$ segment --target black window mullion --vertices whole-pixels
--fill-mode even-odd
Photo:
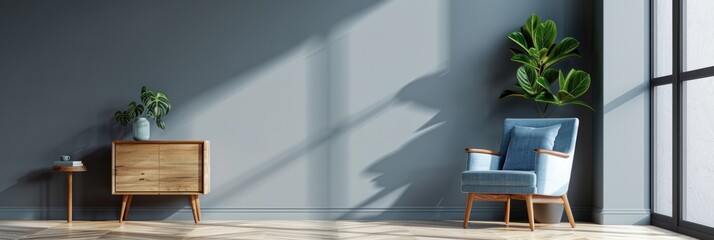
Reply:
[[[672,195],[673,207],[672,215],[674,227],[679,233],[679,227],[682,220],[682,190],[681,166],[683,158],[682,149],[682,132],[683,128],[681,123],[682,117],[682,83],[680,80],[680,76],[682,68],[681,59],[682,61],[682,45],[680,41],[682,40],[682,4],[684,0],[673,0],[673,12],[672,17],[673,25],[672,35],[673,41],[672,40],[673,59],[672,63],[673,71],[673,123],[673,138],[672,145],[673,149],[672,174]]]
[[[692,80],[714,76],[714,66],[710,67],[684,72],[682,72],[680,78],[684,81]]]
[[[650,83],[653,86],[658,86],[662,85],[671,84],[675,82],[674,79],[675,79],[673,75],[667,75],[669,76],[665,76],[652,79]]]

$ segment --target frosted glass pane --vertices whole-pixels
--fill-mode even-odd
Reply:
[[[659,77],[673,74],[672,73],[672,22],[672,0],[655,0],[654,8],[655,16],[655,21],[653,30],[654,32],[654,73],[655,77]]]
[[[708,226],[714,227],[714,205],[712,201],[714,197],[714,116],[714,94],[714,77],[708,77],[684,82],[684,179],[684,220]]]
[[[714,1],[710,0],[686,0],[685,5],[684,50],[684,67],[685,71],[693,70],[708,67],[714,66],[714,40],[714,14]]]
[[[654,165],[654,212],[668,216],[672,216],[672,126],[672,84],[654,87],[654,125],[653,129]]]

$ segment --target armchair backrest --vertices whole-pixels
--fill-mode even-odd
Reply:
[[[562,124],[555,139],[553,148],[552,150],[569,154],[571,158],[574,156],[579,120],[576,118],[538,118],[534,119],[518,118],[506,118],[504,122],[503,134],[501,139],[500,150],[499,169],[502,169],[504,163],[511,137],[511,132],[515,126],[536,127],[534,128],[546,127],[558,124]]]

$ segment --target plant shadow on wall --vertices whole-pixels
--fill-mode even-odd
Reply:
[[[411,82],[397,93],[394,100],[398,104],[411,104],[439,111],[434,117],[414,131],[418,135],[395,151],[373,163],[362,174],[366,176],[375,176],[372,181],[379,188],[378,192],[363,200],[340,218],[349,219],[392,219],[410,215],[417,219],[444,219],[438,215],[451,216],[463,216],[464,196],[459,190],[461,173],[465,168],[464,147],[481,147],[496,150],[501,136],[501,127],[505,116],[517,116],[534,112],[530,107],[519,104],[500,105],[498,92],[493,91],[508,88],[516,76],[513,72],[513,65],[508,63],[508,41],[503,37],[491,44],[472,65],[488,66],[488,71],[474,73],[458,65],[450,67],[444,71],[419,78]],[[589,76],[574,76],[588,74],[581,71],[574,71],[566,77],[556,71],[552,83],[560,81],[564,92],[542,94],[550,85],[541,88],[534,72],[524,76],[535,87],[540,87],[538,93],[531,91],[528,100],[535,99],[538,95],[543,102],[559,106],[574,104],[589,107],[575,98],[582,96],[588,89],[576,89],[564,80],[570,78],[589,83]],[[451,10],[450,62],[458,62],[471,57],[461,49],[468,49],[460,39],[467,38],[461,30],[472,26],[463,26],[462,9],[453,3]],[[501,203],[480,202],[475,205],[479,212],[472,214],[472,219],[493,220],[503,217],[503,207]],[[525,219],[522,202],[515,202],[512,219]],[[371,207],[385,211],[375,215],[361,211]],[[384,201],[390,202],[391,209],[384,209]],[[540,117],[546,116],[545,110],[540,110]],[[521,94],[509,90],[508,94]],[[525,116],[534,117],[533,113]],[[530,13],[531,9],[523,9]]]
[[[387,198],[391,198],[392,206],[397,207],[396,214],[389,211],[366,219],[380,219],[397,217],[401,214],[415,214],[408,209],[401,213],[399,208],[422,207],[429,208],[458,205],[461,201],[453,201],[461,198],[458,188],[460,181],[457,174],[464,169],[463,143],[468,142],[469,136],[464,132],[480,132],[473,122],[496,125],[499,121],[492,121],[488,116],[492,114],[489,110],[474,108],[456,104],[455,99],[445,97],[447,93],[459,97],[470,96],[469,91],[459,87],[459,80],[446,70],[416,79],[400,90],[395,97],[395,104],[413,104],[438,110],[437,114],[414,131],[419,135],[393,152],[370,165],[364,172],[364,176],[376,176],[371,180],[380,190],[352,208],[356,210],[343,215],[344,219],[364,218],[359,211]],[[488,136],[493,134],[480,131]],[[425,216],[416,216],[417,220]]]
[[[64,116],[52,119],[52,132],[32,131],[24,132],[19,129],[6,129],[8,134],[44,140],[29,149],[48,149],[44,151],[32,151],[27,148],[10,151],[11,159],[24,159],[29,160],[4,177],[1,182],[11,183],[0,192],[0,196],[15,196],[0,201],[2,206],[39,208],[45,213],[48,208],[64,207],[66,186],[64,175],[50,173],[50,163],[58,154],[71,154],[73,159],[82,161],[90,168],[88,172],[75,175],[75,214],[77,219],[114,219],[121,199],[110,194],[111,140],[128,138],[129,129],[118,127],[110,117],[114,112],[109,110],[124,106],[126,97],[152,78],[151,85],[172,95],[171,103],[179,109],[199,96],[220,87],[240,75],[261,67],[317,34],[325,35],[336,24],[382,2],[377,0],[339,2],[315,0],[295,1],[269,1],[209,2],[172,1],[160,7],[156,3],[134,2],[84,2],[80,4],[57,4],[50,13],[34,6],[35,2],[3,2],[0,7],[16,10],[17,14],[1,16],[8,23],[21,25],[17,29],[56,29],[48,26],[72,26],[70,30],[51,38],[51,42],[32,45],[20,45],[16,39],[4,38],[0,42],[8,44],[6,56],[26,56],[22,59],[41,59],[25,66],[23,61],[5,62],[14,58],[0,58],[0,65],[8,66],[2,74],[9,79],[24,79],[10,88],[3,88],[0,98],[19,99],[23,91],[4,90],[37,86],[46,86],[35,89],[38,96],[56,96],[61,91],[63,96],[41,103],[48,116]],[[181,197],[135,198],[135,210],[155,206],[166,210],[152,212],[151,219],[163,219],[188,206],[185,198]],[[48,39],[43,31],[32,31],[11,35],[23,38]],[[81,211],[85,207],[105,208],[116,213],[94,217],[94,213]],[[34,111],[41,107],[29,102],[18,115],[27,115],[24,109]],[[29,124],[48,125],[45,119],[26,118]],[[66,106],[72,106],[77,102],[87,103],[69,113]],[[62,211],[55,215],[43,218],[60,219],[65,215]],[[167,125],[178,124],[179,119],[167,120]],[[17,142],[3,142],[3,145],[18,146]],[[38,68],[44,71],[25,71]]]

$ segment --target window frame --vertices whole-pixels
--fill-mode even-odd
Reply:
[[[655,7],[657,0],[650,0],[650,24],[649,28],[650,34],[649,48],[650,62],[650,99],[649,103],[650,117],[650,188],[651,224],[655,226],[698,238],[714,238],[714,228],[683,220],[684,185],[684,157],[683,153],[684,145],[683,132],[684,128],[683,123],[683,82],[714,76],[714,66],[684,72],[683,60],[684,40],[685,0],[672,0],[672,70],[670,75],[655,77],[654,49],[656,16]],[[654,109],[654,91],[655,87],[672,83],[672,148],[672,192],[672,217],[654,212],[655,182],[654,168],[655,164],[654,145],[654,126],[655,122]]]

